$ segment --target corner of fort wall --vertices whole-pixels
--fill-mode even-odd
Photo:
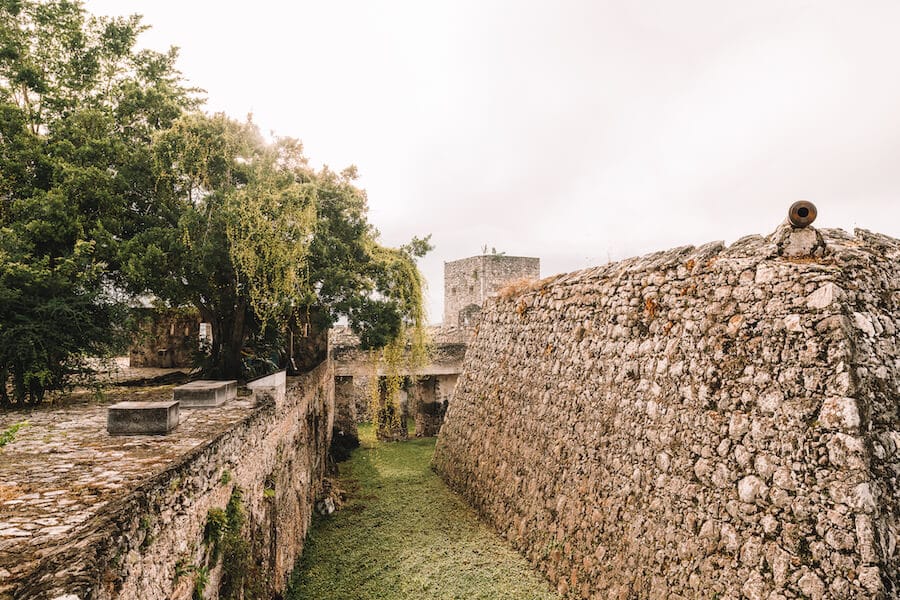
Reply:
[[[720,243],[675,249],[542,280],[516,296],[487,302],[439,438],[434,468],[564,592],[579,598],[887,598],[900,594],[898,539],[900,455],[900,241],[865,231],[805,230],[819,248],[808,256],[789,251],[791,231],[784,226],[770,237],[749,236],[727,247]]]

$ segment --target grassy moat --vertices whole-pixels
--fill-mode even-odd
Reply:
[[[433,437],[397,443],[377,443],[370,427],[362,427],[360,433],[362,445],[340,468],[339,485],[349,496],[343,507],[331,516],[317,517],[310,531],[304,552],[287,596],[288,600],[371,600],[436,599],[533,600],[558,598],[546,580],[479,518],[476,513],[446,486],[429,467],[436,441]]]

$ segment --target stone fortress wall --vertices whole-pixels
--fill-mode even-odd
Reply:
[[[54,541],[37,562],[0,583],[0,598],[16,600],[103,600],[108,599],[189,600],[196,591],[201,573],[208,578],[202,598],[218,598],[224,569],[237,570],[251,578],[259,597],[275,597],[283,593],[302,549],[316,500],[322,493],[334,413],[333,366],[329,360],[312,371],[276,387],[257,389],[255,406],[245,416],[208,439],[196,439],[197,446],[167,468],[109,502],[93,516]],[[240,489],[238,506],[246,519],[241,535],[249,561],[244,567],[230,563],[225,549],[213,560],[209,524],[210,511],[226,509],[236,490]],[[168,437],[120,437],[122,452],[141,456],[141,447],[167,442]],[[107,439],[105,431],[97,437]]]
[[[864,231],[794,229],[785,224],[769,237],[749,236],[727,247],[720,243],[681,248],[551,278],[487,302],[437,443],[434,468],[565,593],[578,598],[743,598],[778,600],[788,598],[896,598],[900,593],[900,489],[900,346],[900,241]]]

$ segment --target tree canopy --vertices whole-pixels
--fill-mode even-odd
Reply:
[[[109,19],[88,17],[77,2],[7,0],[0,2],[0,402],[38,402],[47,388],[59,387],[78,367],[82,357],[104,355],[122,343],[122,308],[111,293],[117,242],[130,234],[127,212],[152,203],[152,176],[148,170],[150,141],[155,131],[168,127],[182,111],[195,105],[190,92],[179,83],[174,50],[166,54],[134,50],[134,43],[142,28],[137,18]]]
[[[327,325],[344,315],[368,348],[382,347],[399,336],[404,326],[423,323],[420,276],[414,259],[431,249],[425,237],[395,250],[378,244],[378,232],[368,223],[366,194],[354,185],[355,167],[336,172],[310,168],[298,141],[286,138],[267,141],[254,124],[200,112],[199,91],[186,86],[175,66],[178,51],[157,52],[135,48],[137,37],[145,28],[138,17],[100,18],[87,15],[79,1],[0,0],[0,403],[40,401],[45,389],[60,388],[86,357],[119,351],[126,339],[125,316],[129,298],[148,293],[171,306],[194,305],[213,327],[214,342],[207,366],[210,373],[235,377],[246,367],[242,353],[278,336],[278,323],[292,313],[316,307]]]
[[[414,239],[414,246],[392,249],[377,244],[377,231],[366,221],[366,194],[353,185],[354,168],[337,174],[326,168],[317,172],[310,168],[298,141],[284,137],[267,143],[252,122],[239,122],[220,114],[210,116],[194,113],[185,115],[155,139],[154,155],[158,172],[158,204],[167,208],[147,215],[143,229],[122,247],[121,265],[134,292],[151,291],[172,304],[192,303],[214,330],[210,360],[212,372],[222,376],[237,376],[243,367],[241,352],[250,341],[258,345],[294,312],[318,308],[329,325],[344,314],[368,347],[381,347],[399,335],[404,322],[421,324],[421,281],[413,260],[429,249],[427,241]]]

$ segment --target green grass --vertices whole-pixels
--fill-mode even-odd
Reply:
[[[1,431],[0,432],[0,448],[12,442],[15,438],[16,433],[22,428],[29,424],[26,420],[12,425]]]
[[[376,443],[371,427],[361,427],[360,434],[362,445],[340,468],[339,486],[351,496],[339,511],[328,517],[317,517],[313,524],[287,596],[287,600],[362,600],[445,599],[524,600],[557,599],[546,580],[516,553],[457,496],[451,492],[429,467],[436,439],[417,439],[399,443]]]

